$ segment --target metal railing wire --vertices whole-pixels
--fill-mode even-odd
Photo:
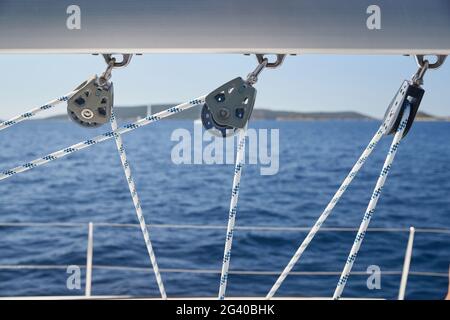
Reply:
[[[42,222],[0,222],[0,228],[87,228],[88,232],[88,237],[86,265],[79,268],[86,270],[86,285],[85,296],[90,298],[92,287],[92,270],[107,270],[137,272],[153,272],[152,267],[127,266],[111,265],[95,265],[92,263],[93,259],[93,237],[94,227],[121,228],[140,228],[139,224],[116,223],[100,222],[52,222],[48,223]],[[402,227],[400,228],[369,228],[368,232],[404,233],[412,235],[410,232],[428,234],[437,234],[450,235],[450,228],[418,228]],[[236,226],[236,230],[252,232],[252,231],[263,232],[307,232],[311,229],[307,227],[263,226]],[[448,278],[448,273],[422,271],[406,270],[391,270],[381,271],[381,275],[392,276],[401,276],[404,280],[409,275],[414,276]],[[148,224],[147,228],[172,229],[215,230],[224,230],[227,226],[213,225],[171,224]],[[11,264],[0,264],[0,271],[5,270],[66,270],[69,265],[51,265],[23,264],[19,265]],[[159,269],[161,273],[213,274],[216,275],[221,275],[221,270],[217,269],[162,268]],[[278,276],[281,271],[263,270],[230,270],[229,274],[246,276]],[[289,276],[339,276],[341,271],[292,271]],[[321,228],[320,232],[357,232],[358,228],[342,227],[330,227],[326,228]],[[352,271],[351,274],[357,276],[367,276],[367,271]],[[399,292],[404,292],[406,288],[406,283],[403,279]],[[409,260],[412,250],[412,243],[410,243],[409,257],[404,257]]]

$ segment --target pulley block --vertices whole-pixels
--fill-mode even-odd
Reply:
[[[410,113],[403,137],[408,133],[413,123],[425,91],[424,89],[408,80],[405,80],[400,87],[396,95],[391,102],[386,112],[384,117],[385,135],[395,134],[400,124],[403,114],[407,107],[410,107]]]
[[[78,91],[68,100],[67,110],[69,117],[75,122],[84,127],[95,128],[101,126],[110,121],[113,103],[113,86],[112,82],[106,81],[101,81],[96,75],[90,79],[84,82],[74,90]]]
[[[206,130],[210,130],[213,134],[224,137],[234,134],[237,130],[245,127],[251,115],[255,103],[256,93],[256,89],[240,77],[238,77],[226,83],[209,94],[205,99],[205,104],[202,110],[201,117],[203,125]]]

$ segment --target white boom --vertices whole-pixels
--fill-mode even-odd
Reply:
[[[95,0],[76,0],[72,1],[48,0],[33,1],[27,0],[0,0],[0,53],[169,53],[173,52],[192,53],[275,53],[298,54],[306,53],[361,54],[450,54],[450,1],[446,0],[231,0]]]

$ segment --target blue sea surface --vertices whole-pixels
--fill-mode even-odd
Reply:
[[[54,228],[0,226],[0,296],[67,295],[84,295],[84,268],[81,290],[69,290],[66,285],[68,275],[64,266],[72,265],[86,266],[87,222],[94,221],[94,246],[92,295],[125,295],[157,297],[159,293],[139,227],[118,228],[96,225],[102,222],[136,224],[137,220],[114,142],[111,140],[0,182],[0,222],[83,223],[79,226]],[[234,165],[176,165],[171,160],[171,151],[176,143],[170,139],[173,130],[182,127],[193,129],[192,121],[163,121],[134,131],[123,136],[145,216],[148,224],[179,224],[224,226],[216,229],[199,229],[149,228],[160,269],[205,269],[219,271],[221,267]],[[254,121],[250,127],[280,129],[279,174],[262,177],[259,165],[244,166],[236,222],[237,226],[311,227],[380,125],[378,121],[322,121],[318,122]],[[371,223],[371,227],[416,228],[450,228],[450,122],[417,122],[401,145]],[[400,281],[399,274],[390,275],[388,271],[401,271],[409,232],[368,232],[353,269],[363,274],[351,275],[343,296],[396,299]],[[5,170],[109,130],[107,126],[97,129],[83,129],[70,122],[37,120],[24,123],[0,133],[0,170]],[[266,271],[281,272],[306,235],[303,231],[236,230],[231,259],[231,271]],[[450,257],[450,234],[417,233],[415,237],[411,272],[433,272],[435,276],[409,275],[406,299],[442,299],[447,292]],[[323,227],[358,228],[391,141],[389,137],[383,139]],[[293,271],[341,272],[353,241],[356,231],[340,232],[319,232]],[[220,274],[163,272],[163,278],[168,296],[217,296]],[[278,296],[331,297],[340,275],[290,275],[278,292]],[[276,279],[276,275],[230,274],[228,282],[227,296],[264,296]],[[382,273],[380,289],[368,290],[366,283],[369,276],[365,272],[370,265],[378,265]],[[6,265],[58,265],[60,269],[7,269]],[[115,266],[149,268],[132,270],[104,268],[100,266]]]

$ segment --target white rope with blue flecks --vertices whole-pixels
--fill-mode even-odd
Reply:
[[[399,126],[395,134],[390,148],[382,169],[373,192],[367,208],[352,247],[341,275],[334,293],[333,298],[336,300],[340,298],[350,275],[352,267],[355,261],[361,245],[364,238],[372,216],[375,210],[378,201],[381,195],[383,187],[390,170],[407,124],[410,113],[410,107],[406,107]]]
[[[237,208],[242,170],[244,165],[245,143],[247,131],[247,126],[243,129],[239,130],[237,150],[233,182],[229,213],[227,230],[225,243],[223,260],[218,298],[222,301],[225,297],[230,263],[233,238]]]
[[[382,125],[373,137],[347,176],[326,207],[297,250],[266,296],[266,300],[272,298],[291,271],[302,255],[321,227],[345,192],[364,164],[376,146],[383,136],[384,132],[384,125]]]
[[[73,91],[63,96],[53,100],[41,106],[26,112],[25,113],[2,122],[0,122],[0,131],[10,127],[21,122],[25,120],[28,120],[33,117],[39,113],[43,111],[49,110],[61,103],[64,102],[68,101],[77,91]]]
[[[85,148],[77,145],[82,145],[87,147],[114,137],[131,195],[141,229],[149,256],[155,275],[160,293],[163,299],[167,299],[167,297],[148,231],[142,210],[136,187],[131,172],[130,165],[128,161],[120,132],[124,133],[158,120],[162,119],[171,115],[185,110],[196,105],[204,103],[204,97],[200,97],[188,103],[179,105],[161,112],[157,114],[123,127],[119,131],[114,111],[111,116],[111,121],[112,132],[108,132],[101,136],[53,153],[47,156],[28,163],[14,169],[3,172],[0,176],[0,181],[17,173],[26,171],[30,169],[51,161],[55,160],[68,154]],[[23,114],[0,123],[0,131],[13,126],[23,121],[28,120],[35,116],[39,113],[53,108],[62,102],[68,101],[77,91],[75,90],[66,95],[51,101],[37,108],[31,110]]]
[[[19,173],[25,172],[27,171],[43,165],[47,163],[58,159],[105,141],[114,138],[116,134],[123,134],[168,117],[172,115],[205,103],[205,96],[202,96],[189,102],[184,103],[139,120],[135,122],[121,127],[116,130],[105,133],[96,137],[73,145],[69,147],[49,154],[41,158],[36,159],[14,168],[4,171],[0,175],[0,181],[7,179]]]
[[[128,161],[122,137],[120,134],[115,134],[115,141],[129,189],[141,230],[153,269],[158,287],[161,295],[162,299],[167,299],[167,296],[159,269],[154,251],[141,206],[141,202],[139,198],[135,183],[132,175],[129,161]],[[118,129],[116,117],[113,110],[110,121],[113,132]]]
[[[205,95],[186,103],[182,104],[122,127],[118,129],[114,115],[112,119],[113,131],[104,134],[50,154],[44,157],[34,160],[23,165],[0,173],[0,181],[19,173],[24,172],[98,143],[115,138],[130,190],[155,274],[162,297],[166,298],[165,292],[141,208],[140,203],[123,146],[121,134],[125,133],[198,105],[204,103]],[[402,121],[396,134],[389,153],[373,194],[367,210],[335,292],[334,299],[338,299],[343,291],[372,215],[393,160],[407,122],[407,118]],[[298,260],[351,182],[367,159],[382,136],[384,131],[382,125],[376,134],[316,223],[267,296],[267,298],[272,297]],[[235,171],[230,208],[219,293],[219,299],[224,299],[226,289],[235,221],[244,154],[246,130],[240,130],[239,140]],[[43,106],[33,109],[23,114],[4,122],[0,123],[0,131],[30,118],[42,111],[48,110],[69,99],[76,92],[74,91],[67,95],[51,101]]]
[[[291,271],[313,239],[325,221],[332,212],[334,208],[341,198],[347,189],[377,145],[385,133],[386,131],[387,125],[391,120],[394,115],[393,109],[392,109],[375,134],[361,155],[328,204],[299,247],[268,293],[266,299],[272,298]]]

